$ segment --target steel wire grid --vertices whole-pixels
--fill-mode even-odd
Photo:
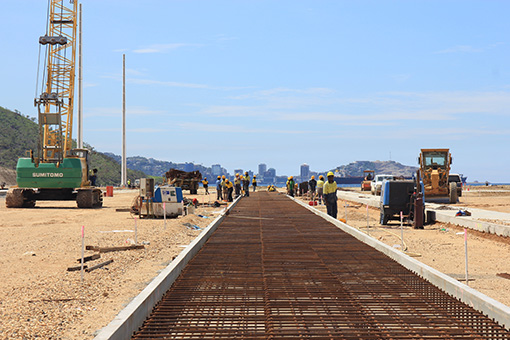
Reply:
[[[445,293],[378,251],[352,237],[325,220],[281,195],[274,193],[258,192],[240,201],[184,270],[133,339],[508,339],[509,332],[487,317]]]

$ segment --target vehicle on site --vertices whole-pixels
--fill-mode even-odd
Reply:
[[[402,214],[402,219],[412,223],[416,229],[422,229],[425,221],[423,190],[423,183],[412,180],[385,180],[382,184],[380,202],[380,224],[387,225],[389,220],[400,220],[400,214]]]
[[[448,182],[451,183],[453,182],[456,183],[457,189],[457,193],[458,197],[461,197],[462,195],[462,191],[463,185],[462,176],[459,174],[454,174],[450,173],[448,177]]]
[[[375,176],[371,183],[371,193],[374,195],[380,195],[383,181],[387,180],[391,180],[395,179],[395,176],[391,175],[384,174],[380,174]]]
[[[419,170],[419,178],[423,181],[424,187],[424,194],[427,198],[438,199],[448,199],[452,204],[457,202],[458,198],[457,183],[448,181],[450,168],[452,163],[452,157],[448,149],[421,149],[419,160],[420,169]]]
[[[370,191],[371,189],[371,182],[374,178],[375,172],[374,170],[364,170],[364,173],[363,180],[361,183],[361,191]]]
[[[202,176],[199,170],[189,172],[183,171],[173,168],[166,172],[165,175],[168,184],[176,187],[180,187],[183,190],[190,190],[190,194],[197,194],[198,188],[199,188],[199,184],[202,179]]]
[[[69,8],[64,4],[64,0],[49,0],[47,33],[39,38],[39,43],[46,48],[43,91],[41,95],[35,99],[34,104],[38,109],[39,140],[36,152],[29,150],[30,158],[20,158],[17,163],[16,172],[17,186],[10,189],[6,196],[6,206],[10,208],[34,207],[37,200],[76,200],[78,207],[83,208],[102,207],[102,191],[90,185],[89,177],[88,150],[82,148],[72,149],[73,108],[74,104],[76,35],[77,25],[77,1],[70,1]]]

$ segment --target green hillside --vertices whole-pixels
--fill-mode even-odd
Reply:
[[[27,157],[26,151],[31,149],[36,150],[38,142],[38,125],[35,121],[35,118],[29,118],[29,116],[24,116],[19,112],[15,110],[14,112],[0,106],[0,166],[10,169],[15,169],[19,157]],[[91,169],[98,168],[98,174],[97,185],[120,185],[121,167],[119,163],[112,158],[100,152],[95,151],[91,146],[85,145],[90,151],[90,162],[89,164]],[[133,183],[136,178],[147,177],[144,172],[132,170],[128,169],[128,177]]]

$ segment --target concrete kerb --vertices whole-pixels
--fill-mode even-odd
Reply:
[[[227,212],[233,208],[242,197],[239,197],[203,230],[199,236],[194,240],[138,295],[122,310],[118,314],[108,325],[102,328],[94,340],[122,340],[131,338],[134,332],[139,329],[143,323],[150,314],[155,306],[169,289],[187,264],[196,254],[224,219]]]
[[[461,301],[469,306],[493,319],[507,329],[510,329],[510,307],[509,307],[450,277],[429,266],[418,261],[399,251],[340,221],[333,218],[325,213],[307,205],[307,204],[289,196],[293,200],[310,211],[332,223],[340,229],[366,244],[383,253],[405,267],[434,285],[443,291]]]

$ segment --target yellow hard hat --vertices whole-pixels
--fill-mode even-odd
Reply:
[[[227,177],[224,175],[223,174],[222,179],[225,179]]]
[[[332,176],[334,176],[334,173],[330,171],[327,173],[327,177]]]
[[[204,177],[204,180],[208,179],[206,178],[208,177]]]
[[[236,173],[235,176],[238,177],[239,177],[239,173]]]
[[[313,175],[312,174],[311,179],[315,179],[315,176]]]
[[[290,176],[289,179],[293,179],[293,176]]]
[[[228,183],[229,181],[229,179],[227,179],[224,181]]]
[[[321,175],[320,174],[319,179],[324,179],[324,177],[325,176]]]
[[[252,176],[255,178],[256,178],[256,175]]]
[[[220,179],[221,177],[222,176],[217,176],[217,179]]]

